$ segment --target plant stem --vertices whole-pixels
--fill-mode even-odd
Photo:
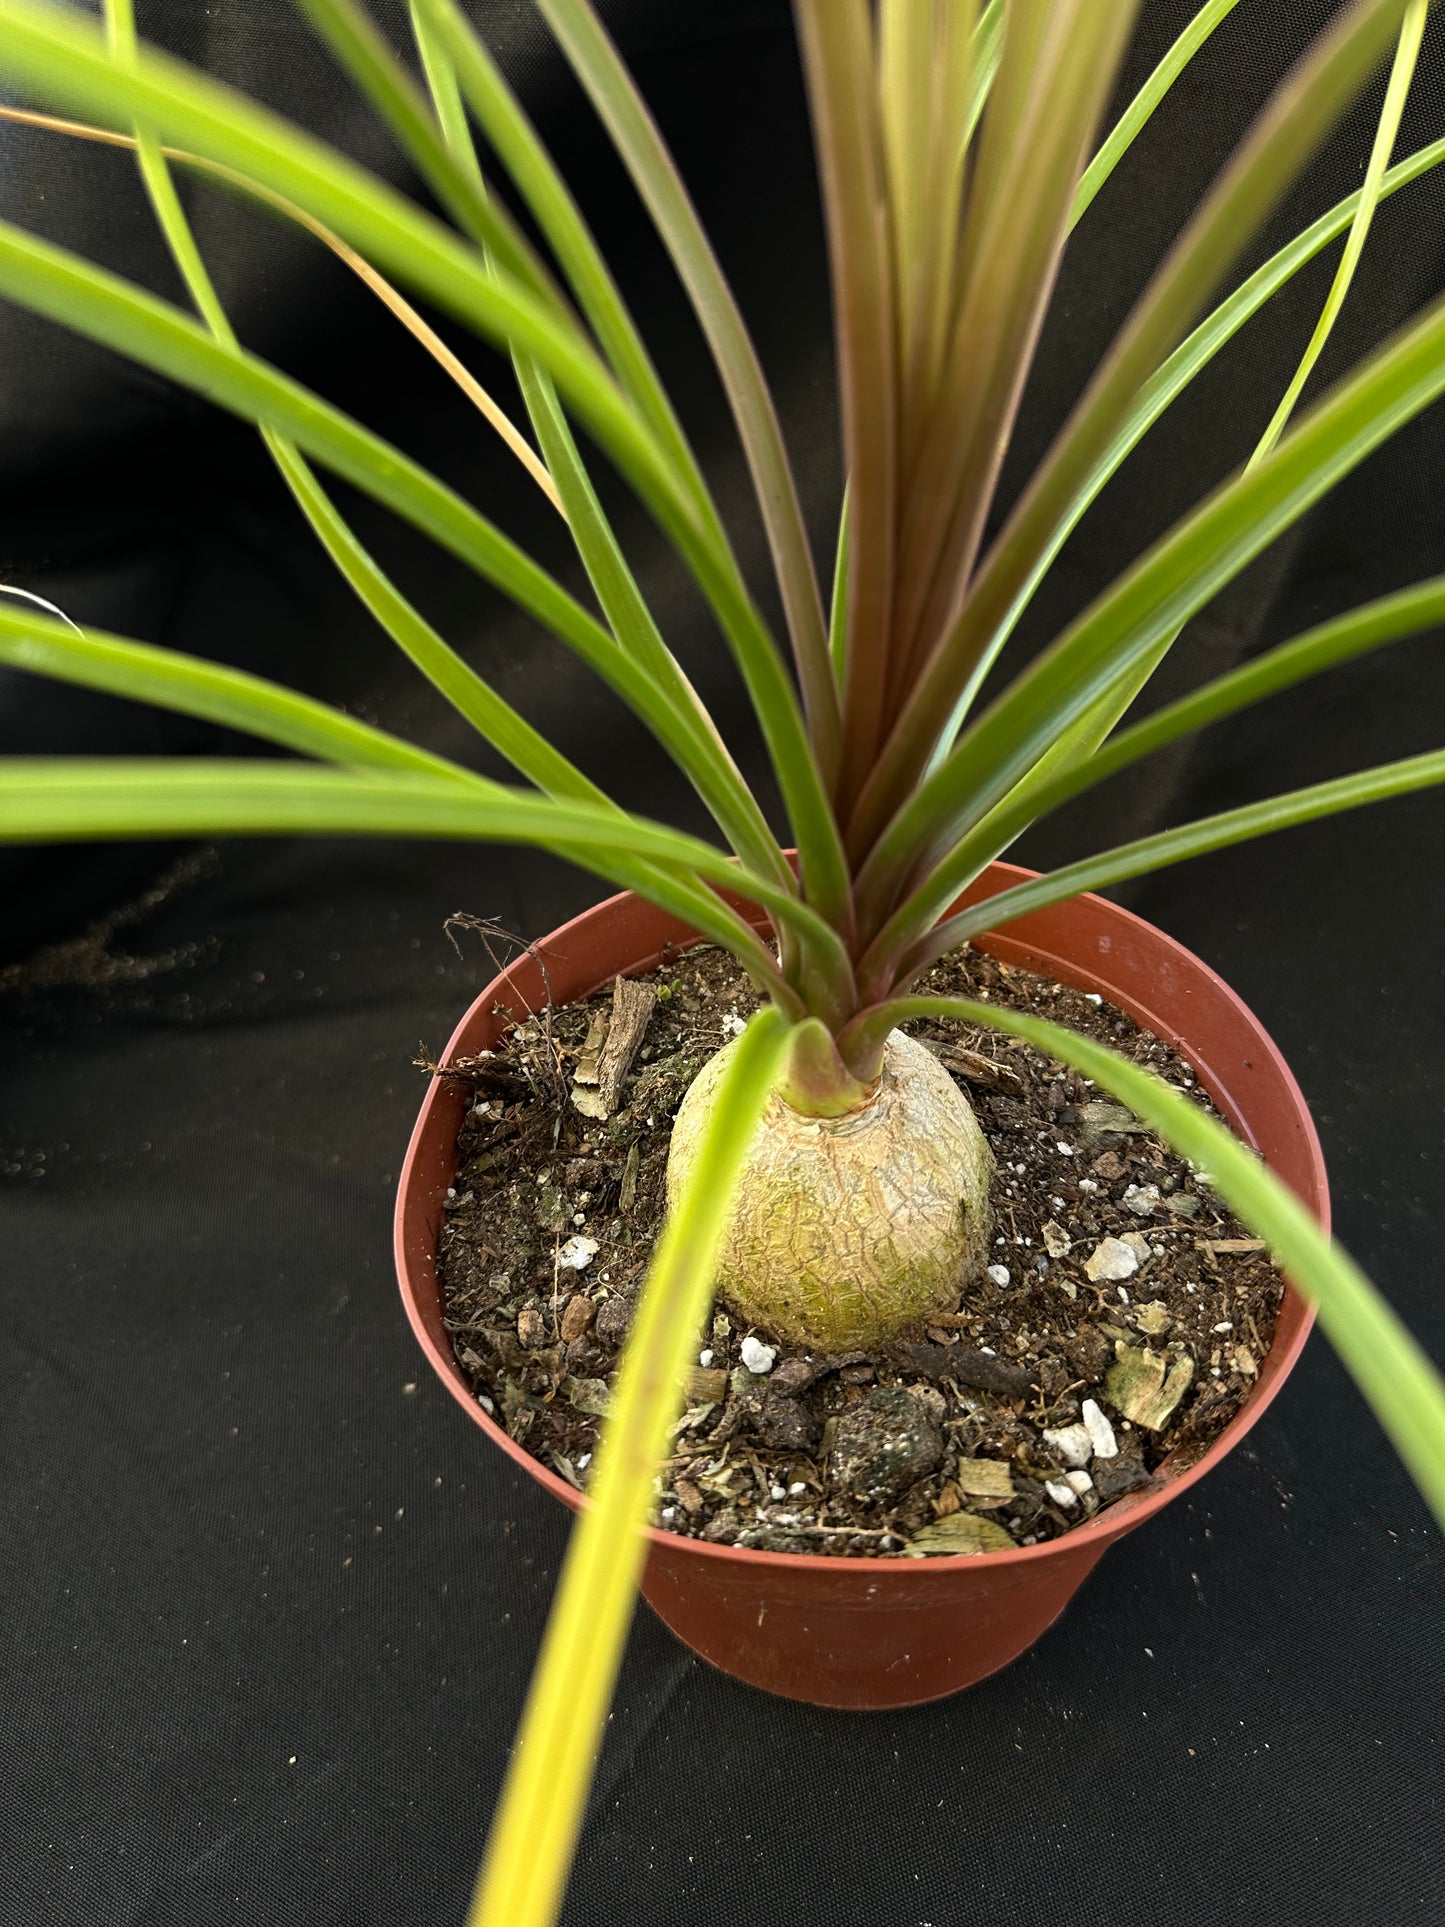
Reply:
[[[793,1110],[810,1117],[840,1117],[859,1109],[868,1099],[879,1075],[876,1067],[871,1078],[859,1078],[850,1070],[827,1027],[816,1019],[809,1019],[793,1030],[778,1091]]]

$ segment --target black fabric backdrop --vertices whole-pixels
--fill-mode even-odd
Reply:
[[[389,1275],[393,1183],[420,1094],[416,1045],[440,1046],[488,967],[445,941],[442,918],[463,907],[539,935],[598,893],[591,881],[531,855],[459,848],[305,841],[0,852],[0,1277],[4,1287],[4,1921],[121,1927],[458,1922],[564,1543],[559,1511],[499,1461],[419,1363]],[[1149,1923],[1420,1923],[1441,1919],[1439,1542],[1415,1493],[1328,1347],[1317,1338],[1277,1407],[1208,1484],[1113,1552],[1059,1626],[1013,1669],[951,1703],[896,1716],[843,1717],[768,1701],[696,1663],[643,1611],[635,1625],[568,1905],[568,1922]],[[0,307],[0,572],[88,620],[261,669],[464,754],[461,731],[346,600],[245,429],[98,349]],[[1136,888],[1129,900],[1222,970],[1266,1020],[1302,1079],[1327,1147],[1342,1235],[1441,1357],[1442,807],[1427,795],[1191,865]],[[821,555],[838,480],[822,251],[793,39],[781,0],[634,0],[607,9],[673,139],[775,376]],[[566,570],[549,512],[410,344],[329,259],[215,193],[188,188],[200,238],[245,337],[436,465]],[[1326,0],[1275,0],[1232,15],[1080,230],[1044,342],[1007,486],[1060,417],[1154,259],[1281,68],[1331,9]],[[1025,853],[1046,862],[1161,823],[1440,743],[1445,664],[1429,636],[1242,717],[1038,833]],[[1193,625],[1163,681],[1178,687],[1322,616],[1441,567],[1439,410],[1377,455]],[[1309,330],[1331,268],[1320,263],[1241,339],[1140,450],[1071,543],[1015,654],[1042,640],[1139,546],[1249,451]],[[647,228],[529,10],[496,1],[475,10],[580,185],[684,409],[751,566],[761,555],[715,382]],[[625,801],[694,825],[696,810],[633,724],[522,618],[362,503],[359,524],[446,631]],[[282,0],[152,0],[141,27],[404,180],[388,142]],[[0,133],[2,211],[172,292],[126,157],[10,128]],[[0,747],[6,752],[239,750],[199,725],[0,671]],[[1442,199],[1429,179],[1385,207],[1322,381],[1440,289]],[[757,765],[721,646],[642,516],[609,491],[673,646]],[[1279,215],[1277,241],[1358,181],[1371,131],[1366,101]],[[1442,35],[1432,32],[1401,148],[1435,137],[1445,118]],[[1150,0],[1121,88],[1135,87],[1193,6]]]

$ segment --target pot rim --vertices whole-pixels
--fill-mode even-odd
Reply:
[[[1286,1276],[1286,1302],[1293,1297],[1303,1311],[1295,1331],[1281,1348],[1277,1337],[1265,1359],[1275,1367],[1267,1384],[1258,1384],[1207,1450],[1190,1466],[1149,1490],[1123,1497],[1087,1523],[1044,1543],[978,1554],[837,1556],[769,1551],[697,1539],[654,1525],[644,1527],[647,1543],[672,1553],[780,1570],[883,1574],[1013,1567],[1105,1547],[1162,1509],[1218,1465],[1265,1413],[1297,1361],[1315,1322],[1315,1308]],[[579,1513],[591,1500],[515,1442],[478,1403],[450,1350],[437,1342],[423,1320],[405,1236],[407,1205],[415,1170],[442,1087],[433,1077],[410,1138],[400,1177],[394,1220],[394,1254],[403,1303],[414,1336],[449,1392],[496,1446],[569,1509]],[[1140,930],[1213,988],[1256,1034],[1272,1070],[1292,1102],[1299,1120],[1319,1202],[1318,1219],[1328,1231],[1330,1216],[1326,1171],[1317,1131],[1300,1087],[1278,1047],[1239,995],[1214,969],[1176,940],[1132,912],[1091,892],[1069,900],[1099,906],[1125,926]],[[458,1022],[439,1061],[444,1064],[456,1053],[477,1012],[495,1002],[508,980],[510,964],[486,985]],[[619,892],[589,907],[547,935],[534,948],[551,948],[570,935],[583,935],[597,913],[625,903],[634,893]],[[1028,881],[1039,873],[1010,863],[995,862],[982,876]],[[1179,1037],[1172,1046],[1193,1062],[1188,1040]],[[994,932],[972,940],[983,947]]]

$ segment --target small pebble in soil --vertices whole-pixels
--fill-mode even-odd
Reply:
[[[1129,1278],[1138,1270],[1139,1260],[1136,1252],[1119,1238],[1108,1236],[1101,1240],[1084,1264],[1086,1274],[1092,1282],[1111,1282]]]
[[[591,1299],[579,1292],[568,1300],[562,1315],[559,1328],[561,1337],[564,1343],[570,1344],[582,1337],[591,1326],[595,1313],[595,1307]]]
[[[1066,1510],[1075,1507],[1078,1503],[1078,1495],[1070,1485],[1062,1481],[1051,1481],[1045,1481],[1045,1490],[1048,1496],[1053,1502]]]
[[[1055,1221],[1050,1220],[1043,1225],[1042,1234],[1047,1255],[1052,1258],[1061,1258],[1069,1255],[1072,1248],[1072,1240],[1066,1230]],[[1062,1206],[1062,1201],[1051,1199],[1051,1203]]]
[[[567,1240],[560,1250],[557,1262],[561,1268],[580,1271],[590,1264],[599,1249],[597,1240],[581,1235],[575,1235]]]
[[[529,1350],[536,1350],[545,1344],[547,1335],[546,1322],[541,1312],[532,1306],[526,1306],[519,1312],[517,1320],[517,1333],[521,1344]]]
[[[1008,1267],[1002,1264],[995,1263],[987,1267],[987,1275],[1000,1289],[1009,1286],[1011,1274]]]

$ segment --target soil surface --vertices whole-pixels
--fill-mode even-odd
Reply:
[[[1283,1285],[1262,1247],[1213,1195],[1204,1179],[1133,1117],[1064,1066],[995,1032],[961,1023],[910,1024],[972,1101],[995,1158],[989,1271],[968,1284],[956,1310],[878,1355],[816,1356],[781,1347],[717,1309],[703,1340],[659,1496],[659,1523],[678,1533],[755,1548],[846,1555],[922,1556],[1034,1544],[1067,1532],[1205,1451],[1248,1394],[1271,1342]],[[454,1350],[480,1401],[536,1458],[582,1488],[662,1209],[671,1120],[694,1074],[758,1006],[755,991],[726,952],[699,946],[618,992],[523,1018],[496,1051],[445,1068],[471,1092],[441,1239],[440,1272]],[[1105,1042],[1211,1108],[1187,1062],[1108,1003],[965,949],[940,963],[919,988],[1033,1011]]]

